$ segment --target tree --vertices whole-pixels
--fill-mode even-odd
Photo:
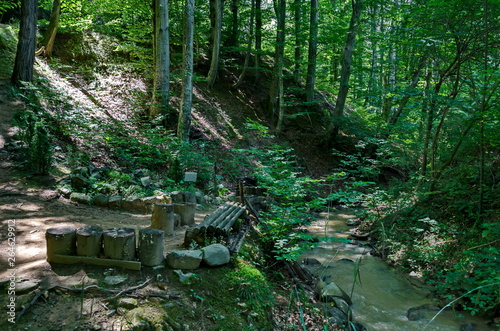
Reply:
[[[314,101],[314,96],[316,73],[316,56],[317,50],[318,28],[318,0],[311,0],[310,17],[309,43],[308,52],[308,64],[306,82],[306,88],[307,102],[311,102]]]
[[[295,38],[294,61],[294,73],[293,75],[295,83],[298,84],[300,80],[301,68],[301,50],[302,46],[301,29],[302,8],[301,4],[301,0],[294,0],[293,6],[294,12],[294,16]]]
[[[222,0],[215,0],[215,12],[214,23],[212,29],[212,50],[211,63],[209,71],[207,78],[207,84],[209,88],[213,87],[217,78],[218,72],[219,59],[220,51],[221,40],[222,20],[223,11]]]
[[[31,82],[33,79],[33,69],[35,54],[37,22],[37,0],[22,0],[21,5],[21,17],[19,37],[13,72],[11,78],[13,85],[17,86],[21,86],[21,82]]]
[[[193,75],[193,49],[194,27],[194,20],[195,0],[185,0],[185,13],[183,45],[183,68],[181,109],[179,115],[177,131],[177,136],[183,140],[188,142],[191,121],[192,105]]]
[[[150,117],[158,116],[161,113],[164,117],[168,116],[167,111],[169,105],[170,73],[170,57],[169,22],[168,0],[154,0],[154,42],[155,66],[155,70],[152,106],[150,110]]]
[[[340,86],[334,110],[333,127],[331,135],[332,142],[335,142],[340,128],[347,96],[349,89],[349,80],[351,73],[351,66],[355,43],[363,4],[362,0],[352,0],[352,14],[348,31],[342,66]]]
[[[249,21],[248,32],[248,41],[246,54],[244,63],[242,71],[239,77],[237,82],[234,84],[233,88],[238,88],[243,82],[246,74],[250,59],[251,51],[253,40],[253,36],[255,9],[255,0],[251,0],[251,13]]]
[[[43,54],[44,56],[49,58],[52,56],[53,48],[59,25],[59,21],[61,6],[61,0],[54,0],[53,2],[52,9],[49,26],[44,37],[43,44],[45,48]]]

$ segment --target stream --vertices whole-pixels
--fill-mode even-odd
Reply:
[[[318,260],[321,265],[305,265],[310,271],[318,277],[327,277],[350,295],[354,280],[354,270],[356,261],[361,260],[359,268],[361,281],[355,284],[351,298],[352,304],[353,320],[362,324],[370,331],[389,330],[447,331],[472,330],[480,331],[493,330],[486,325],[486,321],[473,316],[465,316],[457,317],[453,311],[449,309],[442,312],[426,327],[428,323],[439,311],[420,281],[404,274],[389,265],[381,259],[370,255],[370,248],[336,241],[325,241],[320,239],[325,237],[349,238],[350,227],[346,225],[348,220],[356,217],[353,213],[347,210],[321,214],[319,219],[311,224],[308,229],[311,233],[320,237],[319,246],[301,255],[300,262],[306,258]],[[414,312],[419,317],[410,321],[407,317],[408,310],[417,307],[428,304],[430,309],[421,309]],[[467,329],[465,323],[470,323]]]

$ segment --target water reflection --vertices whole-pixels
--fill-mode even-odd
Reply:
[[[300,260],[311,258],[318,260],[322,265],[311,265],[307,266],[315,275],[331,279],[348,294],[352,293],[352,307],[354,320],[360,322],[369,330],[423,330],[427,324],[438,311],[429,294],[423,287],[417,286],[408,280],[404,274],[388,265],[381,259],[371,256],[369,247],[337,241],[321,240],[318,247],[309,251],[302,255]],[[322,213],[319,220],[307,227],[310,232],[324,239],[328,237],[342,238],[346,239],[350,237],[347,221],[355,217],[354,213],[336,212],[334,213]],[[464,323],[471,323],[476,324],[476,331],[483,331],[492,330],[485,325],[485,321],[471,316],[459,318],[450,310],[440,314],[425,330],[432,331],[450,331],[461,330],[460,325]],[[408,310],[423,305],[428,305],[427,309],[415,311],[418,316],[418,321],[410,321],[407,316]],[[354,284],[355,268],[359,265],[360,279]]]

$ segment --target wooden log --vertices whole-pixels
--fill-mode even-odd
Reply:
[[[104,240],[104,254],[105,258],[115,259],[120,260],[134,260],[136,254],[135,237],[135,233],[134,229],[130,228],[114,228],[105,231],[103,236]]]
[[[196,204],[192,203],[174,203],[174,212],[179,215],[180,215],[181,219],[181,225],[190,225],[194,224],[195,216]]]
[[[83,263],[85,264],[105,266],[114,267],[120,267],[132,270],[141,270],[141,262],[133,261],[120,260],[110,259],[103,259],[92,257],[63,255],[57,254],[52,255],[52,263],[69,264]]]
[[[60,226],[47,229],[45,234],[47,247],[47,262],[55,262],[53,258],[55,254],[66,255],[74,255],[76,252],[76,228],[72,226]]]
[[[236,213],[223,224],[222,228],[222,232],[225,233],[229,233],[230,229],[231,229],[238,218],[242,215],[245,210],[245,208],[241,207],[239,207]]]
[[[227,203],[223,205],[218,207],[214,212],[207,216],[205,218],[197,227],[200,231],[198,232],[206,232],[206,228],[225,211],[226,211],[229,206]]]
[[[237,207],[235,204],[231,203],[229,203],[230,205],[223,213],[214,220],[211,223],[207,228],[207,232],[210,233],[214,233],[216,228],[220,225],[219,224],[223,222],[227,216],[231,214]]]
[[[103,230],[101,227],[92,225],[87,225],[76,230],[77,254],[80,256],[97,257],[101,254],[102,246],[102,242]]]
[[[239,206],[235,206],[233,210],[232,210],[230,214],[226,215],[226,217],[217,224],[216,229],[216,234],[219,235],[225,235],[229,232],[230,226],[227,231],[224,230],[228,224],[232,221],[231,226],[237,218],[243,211],[243,209]]]
[[[170,236],[174,234],[175,225],[174,210],[174,205],[170,204],[155,204],[152,215],[151,228],[153,229],[162,230],[166,236]]]
[[[164,258],[163,254],[164,240],[165,236],[165,232],[161,230],[147,228],[139,230],[139,242],[138,247],[139,255],[139,259],[142,264],[146,266],[155,266],[161,264]]]

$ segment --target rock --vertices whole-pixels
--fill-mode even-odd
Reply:
[[[342,326],[346,325],[348,322],[347,316],[339,309],[335,307],[332,307],[328,309],[328,319],[330,323],[333,323]]]
[[[122,205],[122,197],[120,196],[110,196],[108,200],[108,207],[114,209],[120,209]]]
[[[352,311],[350,305],[342,298],[338,297],[334,297],[333,299],[333,303],[334,303],[336,308],[340,309],[346,316],[348,320],[352,320]]]
[[[184,199],[183,197],[184,202],[192,203],[196,204],[197,202],[197,198],[195,193],[193,192],[185,192],[183,193]]]
[[[476,331],[477,329],[476,324],[472,323],[462,323],[460,326],[460,331]]]
[[[70,200],[74,202],[85,204],[91,204],[92,200],[93,199],[89,196],[83,193],[72,192],[70,196]]]
[[[328,302],[333,302],[335,297],[343,298],[350,306],[352,302],[348,294],[339,287],[333,282],[326,284],[323,280],[319,280],[317,285],[316,290],[319,297],[321,301]]]
[[[30,292],[36,289],[39,285],[39,281],[25,281],[21,282],[16,282],[15,287],[15,291],[16,295],[18,295]]]
[[[122,201],[122,208],[127,210],[136,211],[145,211],[147,210],[146,205],[142,199],[137,197],[131,197]]]
[[[407,317],[409,321],[417,321],[426,319],[430,319],[432,317],[433,313],[432,314],[429,312],[437,311],[440,309],[439,308],[430,304],[426,304],[408,309],[407,313]]]
[[[175,273],[179,275],[179,280],[183,283],[187,282],[191,277],[195,275],[194,273],[184,273],[180,270],[174,270]]]
[[[172,203],[179,203],[184,202],[184,194],[182,192],[178,191],[173,191],[175,192],[171,192],[170,197],[171,195]]]
[[[94,205],[102,207],[107,207],[109,202],[109,197],[105,195],[101,194],[97,194],[94,198],[93,203]]]
[[[88,179],[82,175],[81,174],[77,174],[75,175],[71,175],[70,179],[72,187],[77,190],[80,191],[88,187],[89,185],[90,184]]]
[[[181,216],[178,214],[174,213],[174,227],[177,228],[181,226]]]
[[[60,193],[63,197],[68,198],[69,198],[72,192],[73,191],[69,188],[65,187],[60,187],[62,188],[58,188],[59,195]]]
[[[301,262],[305,265],[316,266],[322,265],[321,264],[321,262],[314,258],[308,258],[310,257],[306,258]]]
[[[230,262],[230,254],[229,249],[225,246],[221,244],[212,244],[202,249],[204,253],[203,256],[203,260],[207,265],[212,266],[219,266],[224,265]]]
[[[141,185],[145,187],[149,187],[152,183],[151,182],[151,178],[149,177],[141,177],[140,179]]]
[[[367,331],[366,327],[364,327],[361,323],[357,322],[350,322],[345,329],[347,331]]]
[[[118,306],[121,307],[128,309],[132,309],[138,306],[138,302],[136,299],[132,298],[121,298],[118,302]]]
[[[176,269],[194,269],[198,268],[202,260],[203,256],[203,252],[200,250],[177,250],[179,251],[174,251],[168,254],[166,258],[167,263],[171,268]]]
[[[129,277],[125,275],[125,276],[118,275],[116,276],[106,276],[104,279],[104,283],[108,285],[113,286],[118,285],[125,282],[128,278]]]
[[[195,192],[196,199],[196,203],[199,204],[204,204],[206,203],[205,198],[205,197],[202,192],[198,191]]]

